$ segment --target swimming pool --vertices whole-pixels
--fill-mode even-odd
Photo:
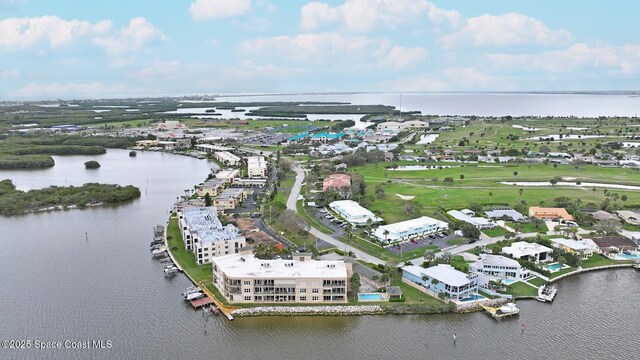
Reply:
[[[504,278],[506,279],[502,279],[502,281],[505,285],[509,285],[513,283],[519,281],[517,280],[508,279]]]
[[[549,270],[550,272],[554,272],[558,271],[562,268],[562,264],[558,263],[553,263],[555,264],[550,264],[545,266],[545,268]]]
[[[623,252],[617,255],[620,257],[626,259],[640,259],[640,253]]]
[[[371,301],[385,301],[385,299],[384,294],[378,293],[359,293],[358,296],[358,300],[362,302]]]
[[[480,300],[486,299],[487,298],[483,296],[478,294],[471,294],[471,295],[464,298],[460,298],[459,301],[464,302]]]

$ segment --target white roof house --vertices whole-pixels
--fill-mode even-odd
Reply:
[[[496,226],[494,222],[488,219],[480,217],[476,217],[471,214],[475,214],[469,210],[465,209],[461,211],[455,210],[451,210],[446,213],[451,216],[457,220],[472,224],[479,229],[492,228]]]
[[[502,253],[510,255],[514,258],[519,259],[524,259],[536,262],[541,261],[547,260],[547,255],[553,251],[552,249],[537,243],[531,243],[523,241],[515,242],[510,246],[502,248]]]
[[[382,221],[382,219],[378,217],[370,211],[354,201],[350,200],[342,200],[338,201],[335,201],[329,204],[329,207],[336,212],[352,225],[357,226],[362,226]]]
[[[427,276],[432,279],[436,279],[442,283],[451,286],[460,287],[472,283],[473,281],[468,274],[455,269],[451,266],[446,264],[440,264],[427,268],[423,268],[419,266],[412,265],[403,267],[402,270],[417,277],[422,278],[422,276]]]
[[[392,241],[405,240],[415,236],[425,235],[448,229],[448,223],[425,216],[422,217],[405,221],[382,226],[378,227],[374,233],[374,236],[380,241],[385,240]]]
[[[526,218],[523,214],[513,209],[509,209],[505,208],[506,209],[493,209],[489,211],[485,211],[485,215],[489,218],[494,219],[500,219],[505,216],[515,221],[520,221]]]
[[[523,268],[518,261],[501,255],[484,254],[480,254],[479,259],[474,262],[470,267],[471,271],[478,273],[478,281],[482,286],[486,286],[490,280],[501,279],[519,280],[527,277],[531,274],[527,269]]]
[[[560,246],[564,247],[569,248],[575,251],[582,251],[593,250],[594,246],[591,245],[584,242],[570,239],[558,238],[554,238],[556,239],[551,239],[551,242]]]
[[[267,175],[267,163],[264,156],[251,156],[247,158],[247,176],[250,178],[265,178]]]

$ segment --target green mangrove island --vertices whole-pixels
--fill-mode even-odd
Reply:
[[[1,180],[0,185],[0,215],[5,216],[17,215],[30,212],[48,210],[56,210],[72,208],[80,208],[88,206],[95,206],[105,204],[116,204],[125,202],[141,197],[140,189],[132,185],[124,186],[112,184],[87,183],[81,186],[70,186],[66,187],[54,186],[26,191],[17,190],[11,180]]]

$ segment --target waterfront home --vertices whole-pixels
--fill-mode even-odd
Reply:
[[[420,237],[447,230],[448,228],[448,223],[425,216],[422,217],[386,225],[380,226],[375,230],[374,235],[379,241],[384,241],[388,242],[408,240],[413,238]]]
[[[257,258],[252,254],[243,250],[239,253],[215,258],[212,261],[213,283],[225,299],[232,303],[315,303],[319,304],[334,303],[347,303],[347,295],[348,280],[352,272],[350,263],[346,263],[342,260],[336,261],[326,261],[312,260],[310,254],[294,254],[293,259],[262,260]]]
[[[264,156],[251,156],[246,158],[247,160],[247,178],[266,178],[267,176],[268,166]]]
[[[615,254],[625,251],[631,251],[638,250],[639,246],[632,240],[625,237],[619,236],[603,236],[601,237],[594,237],[590,240],[595,246],[595,250],[599,253],[609,256]]]
[[[551,239],[552,245],[555,247],[560,248],[583,259],[587,259],[593,255],[593,251],[595,250],[595,246],[584,241],[580,241],[576,240],[560,238]]]
[[[470,272],[478,274],[478,283],[482,286],[487,286],[490,280],[506,279],[509,280],[519,280],[524,279],[530,276],[530,273],[528,269],[522,267],[518,261],[501,255],[480,254],[479,259],[470,265]]]
[[[236,253],[246,245],[245,237],[239,235],[238,229],[232,224],[223,226],[216,215],[215,211],[210,207],[201,207],[197,208],[185,208],[177,212],[180,230],[186,250],[192,250],[196,256],[196,263],[201,264],[210,263],[213,257]]]
[[[489,211],[485,211],[486,216],[491,219],[500,219],[507,218],[513,221],[521,221],[527,219],[524,215],[517,211],[513,209],[504,207],[496,207],[498,208],[493,208]]]
[[[560,218],[566,221],[573,221],[574,217],[567,212],[565,208],[551,208],[533,207],[529,207],[529,216],[538,218],[543,219],[558,219]]]
[[[552,249],[537,243],[531,243],[523,241],[511,243],[511,246],[503,247],[501,252],[510,256],[515,259],[523,259],[529,261],[536,262],[541,262],[551,260],[550,255],[553,251]]]
[[[329,207],[346,221],[354,226],[365,226],[382,221],[382,219],[374,214],[373,213],[356,202],[351,200],[341,200],[339,201],[335,201],[329,204]]]
[[[446,264],[439,264],[426,269],[419,266],[410,265],[402,268],[403,281],[419,285],[421,289],[425,289],[436,295],[440,293],[444,293],[446,297],[459,300],[478,292],[477,274],[466,274],[455,269],[451,266]]]
[[[632,211],[626,210],[621,210],[616,212],[616,213],[620,219],[629,224],[634,225],[640,225],[640,214],[637,213]]]
[[[461,210],[451,210],[446,213],[458,221],[466,222],[473,225],[478,229],[482,229],[495,228],[497,225],[491,220],[484,218],[475,216],[475,212],[467,209]]]
[[[337,190],[341,188],[350,188],[351,184],[351,177],[346,174],[333,174],[323,180],[323,193],[331,189]]]

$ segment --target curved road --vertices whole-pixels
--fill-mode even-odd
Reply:
[[[297,213],[297,209],[296,204],[300,195],[301,189],[305,176],[304,171],[298,164],[294,164],[292,169],[296,174],[295,182],[292,188],[286,205],[288,209]],[[310,223],[310,228],[309,232],[319,239],[335,246],[339,249],[345,248],[346,244],[339,240],[314,228]],[[352,247],[351,250],[355,254],[357,258],[376,264],[385,264],[385,261],[381,260],[362,251]]]

